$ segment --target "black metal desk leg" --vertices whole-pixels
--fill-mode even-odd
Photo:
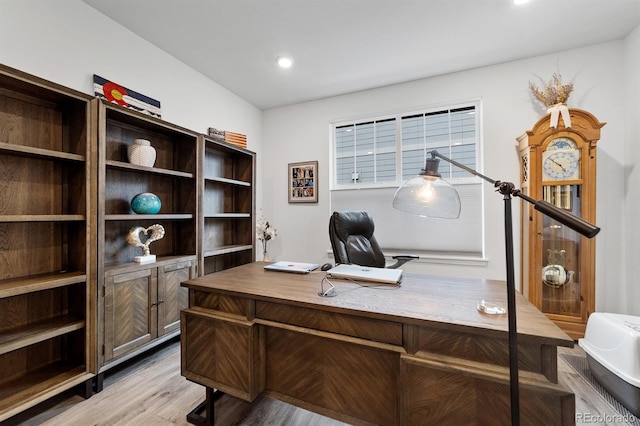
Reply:
[[[190,412],[186,416],[188,422],[197,426],[214,426],[214,402],[221,397],[224,393],[213,388],[207,387],[206,386],[205,391],[206,399]]]

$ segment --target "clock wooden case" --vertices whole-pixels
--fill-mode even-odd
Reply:
[[[544,313],[574,339],[583,337],[589,314],[595,310],[595,239],[589,239],[535,210],[531,204],[523,201],[521,205],[522,224],[521,247],[521,279],[523,293]],[[521,184],[523,193],[536,200],[542,199],[594,224],[596,219],[596,166],[597,154],[596,145],[600,137],[600,129],[605,125],[587,111],[571,108],[569,127],[561,119],[556,127],[551,126],[550,115],[544,116],[528,131],[517,139],[521,166]]]

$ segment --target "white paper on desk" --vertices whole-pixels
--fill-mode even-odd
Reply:
[[[282,261],[263,266],[264,269],[270,271],[277,271],[295,273],[301,273],[303,274],[308,273],[318,268],[318,264],[295,262]]]

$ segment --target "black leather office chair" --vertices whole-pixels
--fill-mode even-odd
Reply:
[[[397,268],[408,261],[418,258],[418,256],[408,255],[392,256],[396,263],[387,266],[383,253],[374,236],[374,223],[372,217],[365,211],[343,211],[341,212],[333,212],[329,224],[329,235],[336,264],[356,264],[360,266]]]

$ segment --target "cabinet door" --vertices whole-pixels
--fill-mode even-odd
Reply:
[[[182,282],[195,277],[195,267],[194,262],[181,262],[171,265],[162,266],[158,268],[158,299],[157,303],[158,311],[158,336],[180,329],[180,311],[188,306],[188,289],[181,286]]]
[[[104,333],[105,355],[105,361],[115,358],[149,342],[157,337],[157,282],[156,269],[152,268],[110,276],[105,279],[105,329]]]

